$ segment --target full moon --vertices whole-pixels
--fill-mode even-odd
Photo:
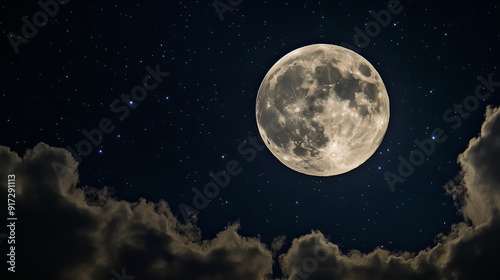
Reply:
[[[298,172],[314,176],[331,176],[345,173],[358,167],[371,157],[382,141],[388,126],[390,112],[388,95],[384,84],[378,72],[369,62],[357,53],[342,47],[326,44],[315,44],[296,49],[283,57],[271,68],[262,81],[257,95],[256,106],[256,116],[259,132],[267,147],[278,160],[288,167]]]

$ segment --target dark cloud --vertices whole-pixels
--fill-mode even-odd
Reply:
[[[271,273],[272,265],[272,254],[258,239],[241,237],[237,232],[238,224],[229,225],[227,229],[221,232],[212,240],[201,240],[199,228],[181,223],[173,216],[166,202],[154,203],[148,202],[143,199],[134,203],[113,199],[107,189],[97,190],[87,187],[74,187],[78,181],[77,164],[64,149],[50,147],[42,142],[32,150],[28,150],[22,159],[15,153],[4,147],[0,147],[0,174],[3,179],[13,172],[16,176],[17,189],[16,206],[18,220],[16,228],[16,275],[20,279],[40,278],[47,279],[113,279],[112,270],[116,270],[120,276],[123,266],[127,275],[133,275],[139,279],[263,279],[265,275]],[[58,177],[51,166],[56,161],[66,166],[62,176]],[[2,180],[2,195],[6,195],[6,180]]]
[[[488,107],[485,115],[486,119],[482,127],[480,136],[470,140],[468,149],[457,158],[462,167],[462,180],[460,184],[451,184],[448,188],[449,193],[462,199],[461,211],[466,219],[470,220],[476,225],[483,223],[489,219],[493,210],[500,208],[500,115],[499,108]]]
[[[18,220],[16,228],[16,270],[20,280],[39,277],[46,279],[113,279],[112,269],[120,275],[123,267],[128,275],[134,275],[138,279],[269,279],[273,263],[273,253],[281,249],[285,240],[284,235],[275,239],[270,249],[258,239],[242,237],[238,233],[238,224],[230,225],[212,240],[202,240],[200,231],[195,225],[180,223],[172,214],[166,202],[152,203],[143,199],[133,203],[114,199],[107,189],[97,190],[87,186],[79,186],[77,164],[66,150],[40,143],[32,150],[28,150],[22,158],[7,148],[0,146],[0,176],[5,179],[7,174],[16,173],[16,208]],[[470,141],[469,146],[458,158],[463,170],[458,180],[446,186],[447,192],[452,195],[466,221],[453,225],[451,232],[438,235],[435,246],[418,252],[392,252],[378,248],[367,254],[357,251],[343,252],[316,230],[293,240],[290,249],[278,259],[286,279],[320,279],[421,280],[500,279],[498,264],[500,260],[500,193],[500,109],[488,108],[480,135]],[[6,180],[0,180],[1,195],[6,195]]]
[[[271,245],[271,249],[273,252],[273,256],[277,255],[276,254],[276,252],[280,251],[283,247],[285,243],[286,237],[285,235],[280,235],[282,236],[275,237],[272,242]]]
[[[403,252],[391,252],[378,248],[366,255],[358,251],[342,252],[337,245],[327,242],[324,236],[319,232],[314,232],[294,240],[292,246],[288,252],[280,257],[280,263],[283,270],[289,277],[284,279],[308,279],[312,280],[327,279],[391,280],[402,279],[416,280],[449,279],[457,280],[466,279],[499,279],[500,273],[497,266],[500,257],[500,242],[498,238],[500,231],[500,216],[496,213],[489,222],[476,228],[470,227],[463,223],[455,225],[451,233],[446,236],[441,236],[439,243],[432,248],[428,248],[417,253]]]

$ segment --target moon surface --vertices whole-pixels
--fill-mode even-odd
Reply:
[[[298,172],[315,176],[331,176],[345,173],[358,167],[371,157],[382,141],[388,126],[390,112],[388,95],[384,84],[379,74],[369,62],[357,53],[342,47],[326,44],[315,44],[296,49],[283,57],[271,68],[262,81],[257,95],[256,106],[256,116],[259,132],[267,147],[278,160],[288,167]]]

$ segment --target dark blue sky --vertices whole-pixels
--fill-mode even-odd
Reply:
[[[103,118],[109,118],[115,126],[80,164],[80,184],[99,188],[110,187],[118,199],[136,201],[141,197],[154,202],[165,200],[178,218],[183,219],[178,207],[181,203],[193,207],[193,188],[201,189],[212,180],[207,173],[223,171],[230,160],[237,161],[242,170],[199,214],[197,223],[204,238],[212,238],[231,222],[240,221],[242,236],[260,236],[267,245],[277,236],[286,235],[288,241],[318,228],[343,250],[357,249],[366,253],[379,246],[392,250],[418,251],[433,245],[436,234],[449,231],[452,224],[462,221],[451,197],[445,195],[444,185],[459,174],[458,155],[466,149],[470,139],[479,134],[487,104],[498,105],[500,100],[496,93],[478,105],[457,129],[454,121],[445,120],[442,114],[475,92],[479,76],[486,78],[491,74],[498,78],[500,28],[497,2],[443,1],[433,2],[401,1],[402,13],[392,15],[390,22],[359,51],[379,72],[386,86],[390,100],[391,114],[388,130],[377,152],[359,168],[339,176],[320,178],[299,174],[280,163],[267,148],[255,152],[255,158],[243,155],[237,147],[249,137],[259,137],[255,117],[255,98],[262,79],[275,62],[290,51],[306,45],[320,43],[354,45],[355,27],[362,29],[375,18],[369,13],[387,9],[387,1],[243,1],[234,10],[224,12],[222,22],[210,1],[103,1],[72,1],[60,7],[59,12],[26,44],[20,44],[17,55],[7,37],[10,32],[21,34],[23,16],[30,17],[41,8],[34,1],[2,3],[0,25],[3,37],[1,41],[0,144],[10,147],[19,154],[41,142],[58,147],[75,147],[85,137],[81,131],[96,129]],[[391,191],[384,177],[386,171],[397,173],[400,155],[407,159],[416,146],[413,141],[431,138],[434,128],[441,128],[448,138],[444,143],[436,143],[436,151],[403,182],[395,185],[395,192]],[[128,105],[137,105],[123,121],[110,107],[114,100],[125,106],[121,96],[141,84],[149,65],[153,70],[157,66],[168,74],[144,100]]]

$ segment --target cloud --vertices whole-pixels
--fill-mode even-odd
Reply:
[[[471,221],[474,225],[478,225],[488,220],[492,211],[500,208],[500,170],[499,166],[500,158],[500,108],[496,108],[488,107],[485,115],[486,119],[483,125],[479,136],[470,140],[468,149],[457,158],[462,167],[462,181],[458,184],[452,184],[448,186],[448,192],[456,197],[461,197],[461,211],[465,218]]]
[[[0,176],[4,178],[11,173],[16,174],[16,215],[18,219],[16,226],[16,274],[24,279],[41,277],[47,279],[113,279],[112,269],[121,274],[121,268],[125,267],[126,274],[141,279],[262,279],[271,272],[273,261],[271,252],[258,239],[242,237],[237,232],[239,224],[230,225],[211,240],[201,240],[199,229],[192,225],[181,223],[172,214],[166,202],[152,203],[142,199],[134,203],[113,199],[107,189],[99,190],[88,187],[75,187],[78,180],[77,164],[66,150],[40,143],[21,158],[6,147],[0,146]],[[59,178],[51,165],[57,161],[66,168]],[[6,180],[2,180],[1,191],[6,198]]]
[[[220,280],[231,279],[270,279],[273,265],[273,254],[281,250],[285,242],[285,236],[277,236],[269,248],[258,239],[239,236],[237,223],[229,225],[212,240],[202,240],[199,227],[179,222],[165,201],[154,203],[141,199],[135,203],[114,199],[109,189],[99,190],[79,184],[78,164],[66,150],[40,143],[21,157],[6,147],[0,146],[0,178],[6,178],[8,174],[16,174],[16,274],[23,279],[35,278],[54,279],[112,279],[124,272],[139,279],[216,279]],[[500,279],[497,263],[500,259],[500,168],[500,109],[488,107],[480,135],[470,141],[469,146],[458,158],[462,171],[459,178],[446,186],[446,190],[454,199],[466,221],[452,226],[451,232],[438,235],[436,245],[419,252],[392,252],[378,248],[367,254],[357,251],[343,252],[318,231],[293,239],[291,247],[277,258],[285,279],[346,279],[421,280]],[[0,193],[5,198],[7,190],[6,180],[0,180]]]
[[[498,238],[500,234],[500,217],[497,213],[489,222],[476,228],[472,228],[463,223],[455,225],[451,233],[446,236],[442,236],[440,242],[432,248],[428,248],[417,253],[403,252],[391,252],[378,248],[366,255],[355,250],[344,254],[337,245],[327,242],[324,236],[319,232],[314,232],[294,240],[292,246],[288,252],[280,256],[280,262],[282,269],[288,277],[283,279],[307,279],[311,280],[328,279],[390,280],[395,279],[429,280],[454,279],[498,279],[499,273],[497,265],[500,255],[500,242]]]
[[[284,245],[286,240],[286,236],[284,235],[280,235],[282,236],[275,237],[271,243],[271,249],[273,252],[273,257],[275,256],[278,251],[282,249]]]

